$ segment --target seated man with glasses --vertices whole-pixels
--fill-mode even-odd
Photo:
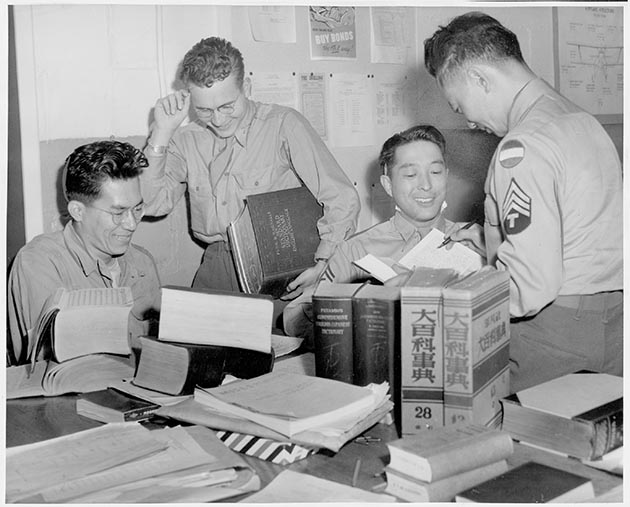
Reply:
[[[250,80],[244,78],[244,64],[241,52],[224,39],[211,37],[202,40],[190,49],[184,58],[179,77],[185,88],[157,100],[154,111],[154,120],[145,151],[150,166],[142,175],[143,195],[147,203],[147,215],[158,216],[169,214],[187,190],[190,204],[190,226],[194,237],[206,245],[205,253],[193,281],[193,287],[240,291],[237,277],[227,241],[227,227],[239,214],[248,195],[298,187],[304,184],[325,209],[318,224],[320,243],[311,267],[289,284],[286,299],[294,298],[319,277],[336,246],[355,231],[360,206],[358,195],[350,181],[310,123],[296,110],[274,104],[265,104],[249,100]],[[180,126],[189,113],[189,108],[194,115],[194,122]]]
[[[7,363],[21,364],[27,361],[29,339],[46,300],[61,287],[69,289],[130,287],[134,298],[134,305],[129,316],[129,333],[134,347],[137,336],[149,333],[149,327],[155,320],[160,302],[160,284],[154,259],[147,251],[131,243],[131,239],[144,213],[144,204],[140,189],[139,175],[147,164],[145,156],[130,144],[110,140],[96,142],[79,147],[66,159],[62,183],[70,220],[62,231],[43,234],[34,238],[21,249],[15,258],[8,280],[8,326],[10,334],[7,344]]]

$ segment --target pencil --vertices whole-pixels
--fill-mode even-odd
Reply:
[[[359,473],[361,464],[361,459],[357,458],[355,465],[352,481],[352,486],[355,487],[357,486],[358,478]]]
[[[443,241],[437,248],[441,248],[446,245],[452,242],[452,238],[450,236],[446,238]],[[475,223],[474,221],[466,224],[461,228],[458,230],[468,229],[473,226]]]

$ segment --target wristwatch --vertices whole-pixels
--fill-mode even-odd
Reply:
[[[166,152],[167,146],[163,145],[153,145],[151,142],[147,142],[147,145],[155,155],[161,156],[165,154]]]

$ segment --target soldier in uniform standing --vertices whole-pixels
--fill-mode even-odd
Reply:
[[[480,248],[485,243],[488,262],[510,272],[511,356],[511,388],[513,392],[580,369],[587,369],[619,375],[623,373],[623,331],[622,174],[619,157],[612,141],[596,119],[559,94],[532,71],[524,61],[516,36],[493,18],[482,13],[473,12],[455,18],[424,42],[425,64],[454,111],[464,115],[470,128],[481,129],[503,138],[492,159],[485,185],[485,226],[453,232],[453,240],[473,240]]]

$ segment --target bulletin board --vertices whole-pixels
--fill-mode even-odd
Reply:
[[[556,87],[560,93],[587,111],[596,116],[601,123],[614,124],[623,122],[623,74],[624,70],[623,7],[589,6],[587,7],[553,7],[553,17],[555,56],[555,73]]]

